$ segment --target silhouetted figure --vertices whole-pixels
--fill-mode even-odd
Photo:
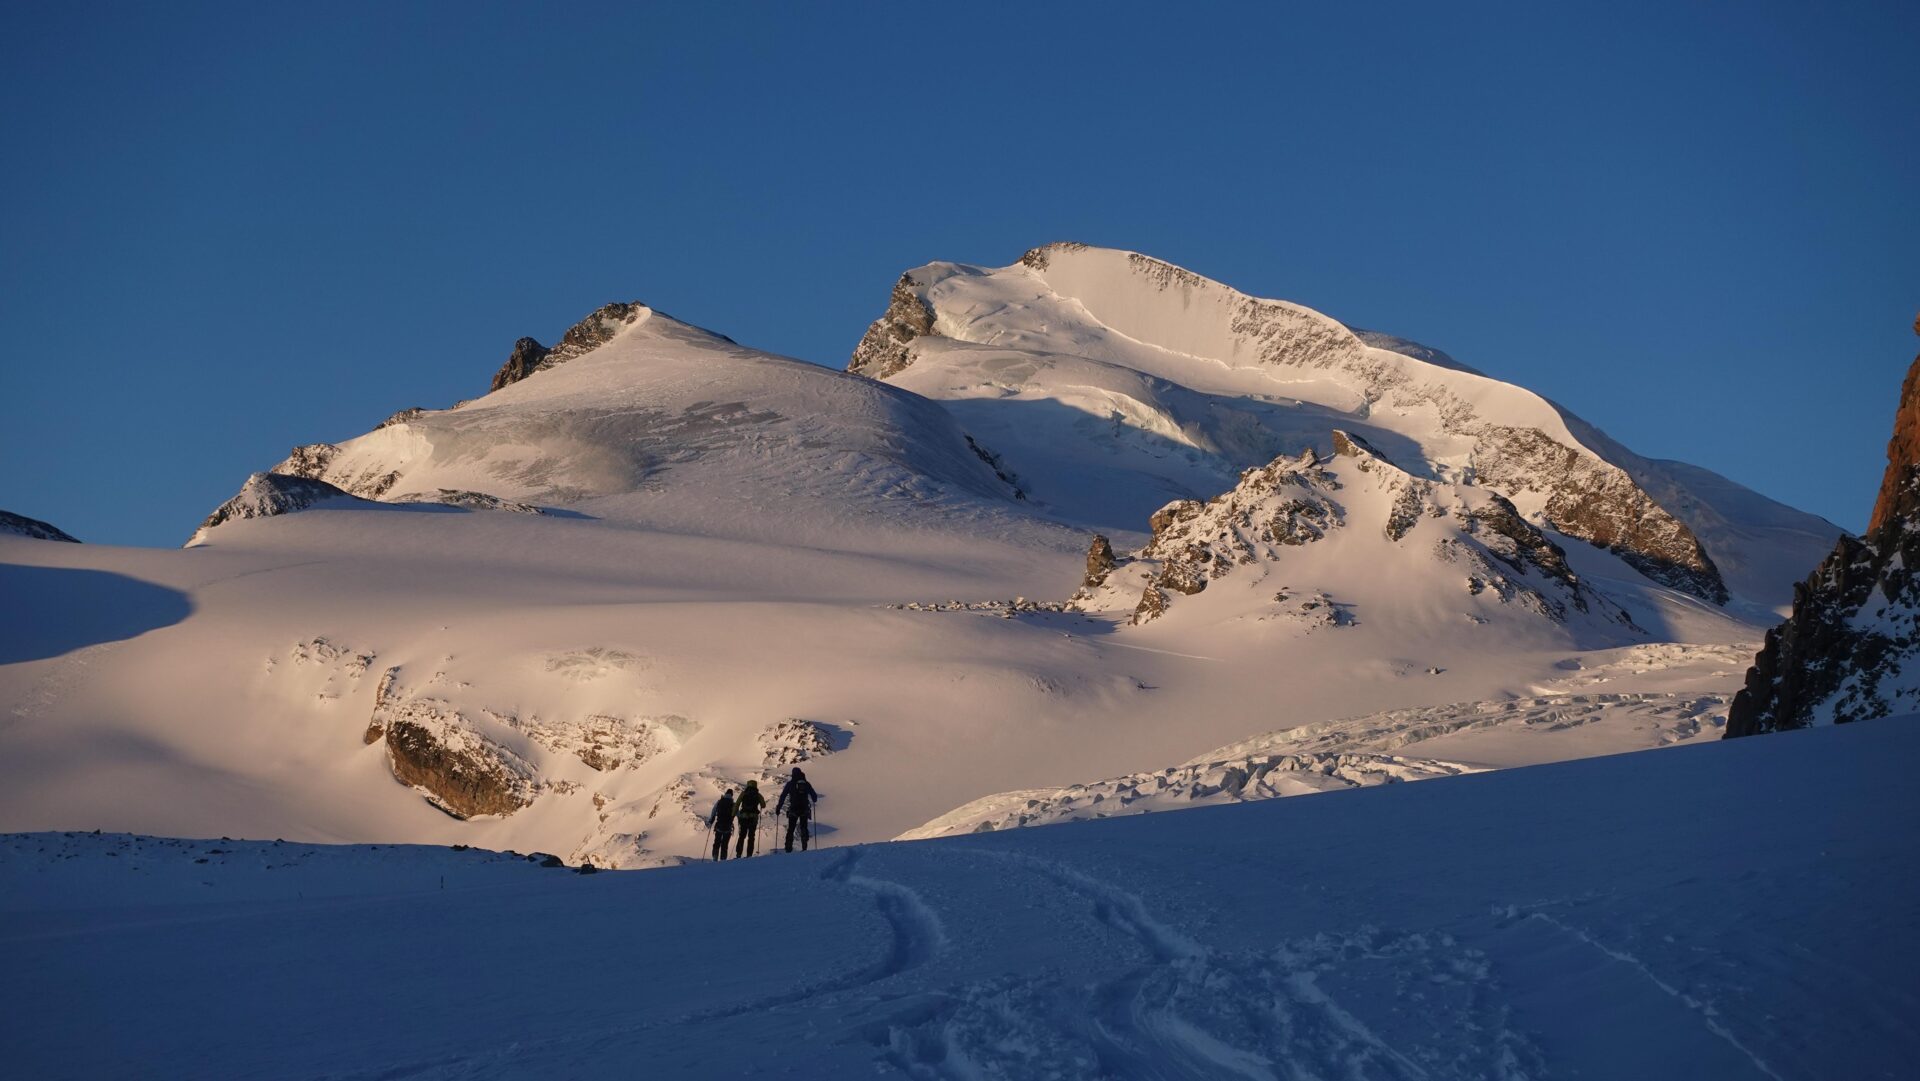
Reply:
[[[764,796],[760,793],[755,780],[748,780],[735,803],[735,817],[739,836],[735,851],[736,857],[755,855],[759,814],[765,805]]]
[[[821,796],[807,780],[803,771],[796,767],[787,783],[783,788],[776,804],[776,816],[784,811],[787,816],[785,851],[792,853],[796,829],[801,839],[801,850],[806,852],[810,839],[814,805]]]
[[[735,800],[733,791],[729,788],[714,806],[708,823],[713,837],[712,859],[725,861],[735,821]]]

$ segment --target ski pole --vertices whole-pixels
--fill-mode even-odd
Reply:
[[[713,852],[712,837],[714,825],[712,821],[708,821],[706,833],[705,844],[703,851],[703,857],[710,861],[713,859]]]

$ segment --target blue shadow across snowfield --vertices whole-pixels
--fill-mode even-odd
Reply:
[[[115,573],[97,570],[0,564],[0,665],[56,657],[87,646],[129,638],[182,621],[194,608],[184,592]]]

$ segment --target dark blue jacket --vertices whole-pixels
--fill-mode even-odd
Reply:
[[[821,796],[806,779],[790,779],[783,788],[776,804],[775,814],[779,815],[784,809],[791,817],[811,819],[814,804]]]

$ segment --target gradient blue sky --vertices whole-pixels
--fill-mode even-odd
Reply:
[[[296,443],[352,437],[405,405],[443,406],[480,392],[519,334],[551,340],[601,302],[636,298],[752,345],[839,367],[903,270],[937,258],[1002,266],[1036,243],[1066,238],[1145,251],[1242,288],[1423,341],[1554,398],[1644,454],[1693,461],[1855,530],[1863,527],[1877,483],[1920,290],[1920,4],[1662,3],[1645,4],[1291,5],[840,4],[623,6],[545,5],[8,4],[0,12],[0,379],[0,507],[49,520],[91,542],[178,545],[213,506]]]

